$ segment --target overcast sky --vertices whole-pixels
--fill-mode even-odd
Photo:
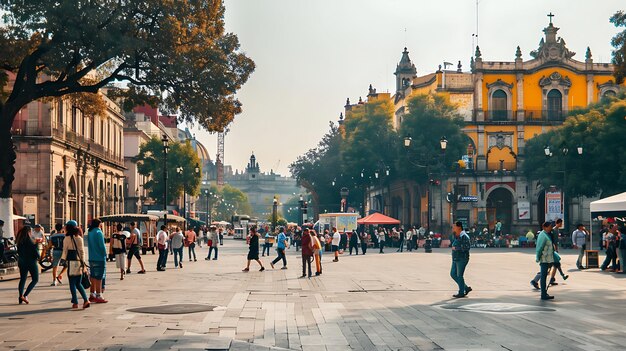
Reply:
[[[355,103],[361,95],[365,98],[370,82],[380,92],[392,91],[395,87],[394,70],[406,45],[420,75],[433,73],[444,60],[456,64],[460,59],[464,70],[469,70],[469,62],[472,52],[472,35],[477,33],[475,0],[235,0],[225,0],[227,30],[238,34],[243,51],[256,62],[256,70],[238,95],[243,104],[243,111],[230,126],[225,145],[225,163],[241,170],[246,166],[250,154],[254,151],[263,171],[273,170],[288,176],[288,165],[300,155],[316,145],[328,128],[328,122],[337,120],[348,96]],[[611,55],[610,39],[618,31],[609,21],[609,17],[618,10],[626,8],[624,0],[586,0],[479,0],[478,38],[483,60],[514,61],[516,46],[520,46],[525,60],[530,58],[529,52],[537,48],[549,19],[546,15],[551,12],[555,15],[553,21],[570,50],[577,53],[574,59],[583,61],[586,47],[590,46],[595,62],[609,62]],[[216,136],[202,131],[196,131],[197,138],[206,145],[214,161],[217,147]]]

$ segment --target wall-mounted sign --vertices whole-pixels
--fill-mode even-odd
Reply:
[[[528,201],[519,201],[517,205],[518,209],[518,219],[521,220],[527,220],[531,218],[530,215],[530,202]]]
[[[466,196],[460,196],[459,198],[459,202],[478,202],[478,196],[468,195],[464,195]]]

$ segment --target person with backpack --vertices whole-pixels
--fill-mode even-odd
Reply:
[[[454,298],[460,298],[465,297],[472,291],[471,287],[466,285],[464,278],[464,273],[470,258],[470,239],[467,233],[463,229],[463,223],[457,220],[453,227],[454,236],[451,244],[452,252],[452,265],[450,275],[457,284],[459,289],[457,294],[453,295]]]
[[[58,223],[55,225],[55,229],[49,240],[50,248],[52,251],[52,269],[53,281],[50,286],[62,285],[62,278],[63,274],[66,270],[66,267],[62,267],[61,272],[57,275],[58,268],[62,253],[63,249],[63,243],[65,235],[62,224]]]
[[[126,238],[130,237],[130,233],[129,228],[123,228],[122,224],[117,224],[117,232],[113,234],[111,238],[111,242],[112,252],[115,258],[117,268],[120,269],[120,280],[124,280],[125,270],[126,248]],[[128,233],[128,236],[125,234]]]

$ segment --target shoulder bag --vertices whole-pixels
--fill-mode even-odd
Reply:
[[[79,252],[74,236],[71,236],[76,252],[78,259],[80,263],[79,265],[74,265],[70,264],[69,271],[69,276],[81,276],[81,284],[85,290],[90,288],[90,282],[89,275],[84,269],[86,266]],[[75,273],[79,274],[72,274],[73,269]],[[74,270],[79,269],[79,273]]]

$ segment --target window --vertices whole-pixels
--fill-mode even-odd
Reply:
[[[104,145],[104,120],[101,120],[100,131],[100,143],[103,147]]]
[[[492,98],[492,120],[497,121],[503,121],[507,120],[508,114],[507,107],[508,109],[507,102],[507,94],[503,90],[499,89],[493,93]]]
[[[58,123],[57,128],[61,128],[63,125],[64,121],[63,117],[64,107],[63,101],[64,100],[60,99],[58,101]]]
[[[470,195],[469,192],[469,185],[458,185],[458,191],[459,195],[463,196],[467,196]]]
[[[89,138],[93,141],[95,140],[95,118],[92,118],[90,121],[90,134]]]
[[[75,133],[76,132],[78,128],[77,127],[77,108],[73,106],[72,109],[72,129]]]
[[[558,120],[562,119],[562,95],[560,91],[556,89],[553,89],[547,93],[547,104],[548,120]]]
[[[616,97],[616,92],[613,90],[608,90],[604,92],[602,96],[603,99],[613,98]]]

